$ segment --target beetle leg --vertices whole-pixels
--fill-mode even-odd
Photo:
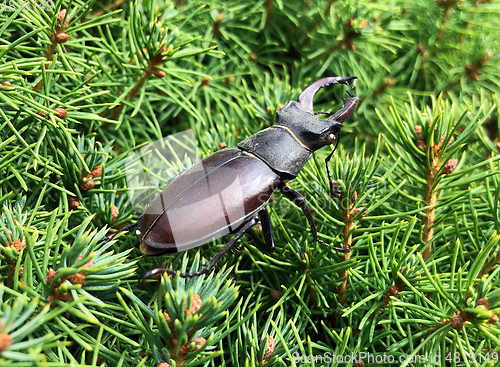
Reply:
[[[205,266],[202,270],[196,272],[186,273],[179,273],[179,276],[186,278],[190,278],[198,276],[209,273],[215,265],[225,253],[227,253],[244,234],[255,225],[258,223],[259,219],[258,215],[255,215],[247,222],[239,228],[237,232],[218,254],[216,254]],[[157,268],[149,271],[145,273],[141,276],[141,282],[144,284],[145,279],[166,273],[172,275],[176,275],[178,272],[171,269],[161,268]]]
[[[341,194],[338,190],[338,186],[337,188],[334,181],[332,178],[331,173],[329,167],[329,162],[333,154],[337,148],[339,141],[340,133],[339,133],[336,138],[337,140],[336,144],[334,148],[330,154],[325,158],[325,162],[330,189],[330,193],[332,197],[337,197]]]
[[[102,243],[104,244],[110,241],[118,234],[129,230],[135,227],[136,227],[138,222],[131,224],[126,226],[107,236],[101,239],[100,242],[104,242]]]
[[[284,183],[280,183],[278,186],[279,190],[283,193],[283,195],[293,202],[297,206],[302,209],[309,223],[314,240],[325,246],[329,246],[329,244],[322,240],[318,237],[317,230],[314,221],[307,205],[306,200],[301,194],[296,191],[292,189]],[[346,253],[350,252],[350,249],[337,247],[333,247],[333,249]]]
[[[265,208],[258,212],[259,217],[261,222],[264,238],[264,245],[262,249],[267,252],[274,252],[275,250],[274,238],[272,230],[271,222],[269,214]]]
[[[261,223],[264,237],[264,241],[263,242],[251,227],[247,233],[252,237],[255,242],[257,242],[262,251],[269,252],[274,252],[275,250],[274,238],[272,230],[271,222],[269,214],[265,208],[258,212],[258,215]]]

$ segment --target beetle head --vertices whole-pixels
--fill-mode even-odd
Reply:
[[[350,98],[343,98],[344,105],[341,109],[326,120],[319,119],[314,115],[313,104],[313,97],[320,88],[334,84],[344,84],[349,85],[349,82],[357,78],[355,77],[328,77],[319,80],[313,83],[304,90],[299,96],[297,101],[291,101],[283,108],[277,112],[276,121],[276,125],[280,125],[288,128],[299,141],[309,149],[314,151],[326,145],[332,144],[341,130],[342,123],[352,114],[359,100],[352,92],[348,91]]]

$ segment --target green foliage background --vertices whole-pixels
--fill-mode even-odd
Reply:
[[[358,356],[355,365],[386,366],[388,362],[360,361],[359,352],[393,356],[400,366],[431,366],[433,356],[441,356],[441,366],[498,366],[500,300],[499,281],[500,177],[499,171],[500,1],[411,1],[246,1],[146,0],[141,2],[84,0],[48,2],[13,1],[0,3],[0,201],[3,205],[0,221],[0,317],[0,366],[159,366],[203,365],[208,366],[354,365],[294,357],[330,354]],[[106,245],[99,241],[109,232],[138,219],[127,198],[125,159],[143,145],[179,131],[193,129],[203,156],[218,150],[221,144],[234,147],[238,142],[273,123],[275,112],[312,82],[324,76],[357,75],[356,91],[361,104],[343,127],[341,142],[330,165],[340,193],[331,196],[323,160],[332,148],[318,150],[291,186],[305,194],[323,240],[338,246],[353,246],[348,257],[313,242],[303,213],[280,195],[269,205],[278,251],[267,255],[246,238],[241,241],[241,255],[227,254],[212,275],[186,280],[174,276],[141,287],[138,276],[165,261],[141,255],[133,231],[118,236]],[[168,258],[166,267],[182,270],[198,269],[224,245],[218,241]],[[316,95],[315,110],[338,111],[345,87],[330,87]],[[188,307],[196,300],[198,294],[202,308]]]

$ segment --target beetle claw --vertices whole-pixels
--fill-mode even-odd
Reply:
[[[331,77],[323,78],[313,83],[306,88],[298,97],[297,101],[301,109],[305,111],[310,113],[314,113],[313,108],[313,98],[316,93],[320,88],[328,86],[332,84],[336,84],[340,83],[342,84],[349,85],[349,82],[357,78],[358,77],[349,76],[347,77]]]

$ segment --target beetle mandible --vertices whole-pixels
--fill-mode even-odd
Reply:
[[[265,207],[277,187],[286,197],[302,209],[309,223],[314,240],[328,247],[328,244],[318,238],[316,227],[304,197],[288,186],[287,182],[297,176],[314,151],[338,141],[342,124],[353,112],[359,99],[348,90],[349,98],[343,98],[344,105],[339,111],[325,120],[317,118],[313,110],[313,97],[320,88],[333,84],[348,84],[357,77],[344,77],[327,77],[314,82],[301,93],[296,101],[290,100],[288,104],[277,112],[274,125],[258,132],[238,144],[238,148],[223,148],[172,179],[157,197],[153,199],[137,222],[107,237],[107,242],[118,233],[135,227],[141,251],[147,255],[158,256],[190,249],[227,234],[235,234],[219,253],[207,263],[202,270],[190,273],[180,273],[180,277],[193,277],[208,273],[222,256],[233,247],[246,232],[257,242],[263,251],[274,251],[275,247],[269,214]],[[144,274],[143,279],[162,273],[177,274],[173,269],[156,268]],[[260,239],[251,228],[261,221],[264,241]],[[331,191],[333,183],[328,164],[335,148],[325,160]],[[349,253],[350,249],[333,247],[340,251]]]

